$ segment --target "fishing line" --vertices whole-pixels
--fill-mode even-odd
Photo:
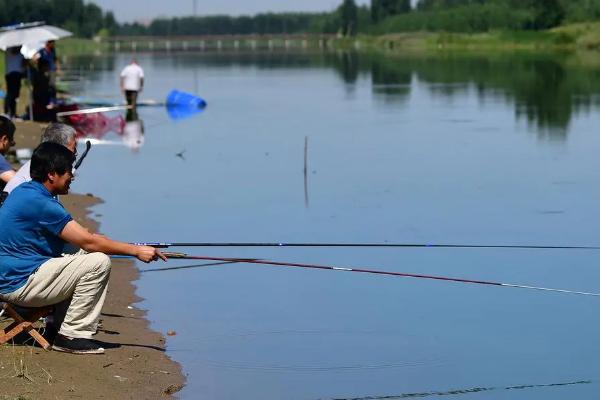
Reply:
[[[584,380],[578,381],[560,383],[542,384],[520,385],[501,387],[477,387],[465,389],[457,389],[446,391],[438,391],[414,393],[407,393],[395,395],[366,396],[362,397],[354,397],[334,398],[331,400],[387,400],[411,398],[450,396],[462,395],[492,391],[507,391],[531,389],[569,386],[587,384],[591,384],[592,380]]]
[[[236,262],[284,267],[313,269],[348,272],[371,274],[434,280],[462,283],[525,289],[532,290],[561,293],[600,297],[600,293],[587,292],[581,291],[516,284],[489,281],[451,277],[388,271],[359,268],[354,268],[340,267],[325,265],[295,263],[274,261],[259,259],[227,258],[219,257],[197,256],[192,256],[182,253],[165,252],[164,254],[167,258],[174,259],[201,260],[211,261]]]
[[[215,262],[199,264],[179,266],[174,267],[154,268],[141,269],[140,272],[160,272],[173,270],[186,269],[192,269],[204,267],[224,265],[238,263],[235,261],[228,261],[224,262]]]

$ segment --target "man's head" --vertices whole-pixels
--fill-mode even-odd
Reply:
[[[14,124],[11,119],[4,115],[0,115],[0,154],[5,155],[10,148],[15,145],[14,134],[16,129]]]
[[[72,153],[76,154],[76,132],[74,128],[68,125],[61,123],[51,123],[46,127],[41,136],[41,143],[50,142],[57,143],[64,146],[69,149]]]
[[[54,40],[50,40],[46,42],[46,48],[50,50],[52,50],[55,46],[55,42]]]
[[[51,142],[43,142],[34,150],[31,161],[30,175],[33,180],[43,184],[53,195],[62,194],[67,194],[72,180],[73,180],[72,170],[75,159],[75,155],[63,145]]]

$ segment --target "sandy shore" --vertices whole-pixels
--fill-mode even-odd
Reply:
[[[0,400],[11,399],[149,399],[170,397],[180,389],[185,381],[180,366],[165,355],[165,336],[149,329],[145,311],[133,306],[141,299],[135,295],[133,283],[138,277],[138,272],[131,260],[113,260],[109,291],[102,315],[103,329],[96,335],[97,339],[115,346],[102,355],[79,356],[43,350],[29,345],[0,345]],[[92,231],[98,231],[98,223],[89,216],[90,208],[102,200],[90,194],[81,195],[71,194],[60,199],[76,220]],[[34,148],[39,141],[41,125],[35,123],[23,122],[18,124],[16,136],[17,148]]]

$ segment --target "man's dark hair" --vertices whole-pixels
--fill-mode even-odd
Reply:
[[[51,142],[43,142],[34,151],[31,159],[30,174],[32,179],[38,182],[42,183],[47,180],[48,174],[53,173],[53,172],[61,175],[71,170],[76,156],[67,148],[59,144]]]
[[[2,136],[7,136],[9,140],[13,140],[14,139],[14,135],[16,128],[14,124],[11,119],[4,115],[0,115],[0,138],[4,137]]]

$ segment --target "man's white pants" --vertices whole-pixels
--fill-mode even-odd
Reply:
[[[2,296],[6,301],[24,307],[39,307],[51,305],[56,305],[57,309],[55,320],[62,320],[62,314],[65,316],[58,333],[73,338],[91,338],[96,331],[102,307],[106,296],[110,271],[110,258],[102,253],[80,254],[50,259],[41,265],[37,271],[30,276],[26,284],[16,291]]]

